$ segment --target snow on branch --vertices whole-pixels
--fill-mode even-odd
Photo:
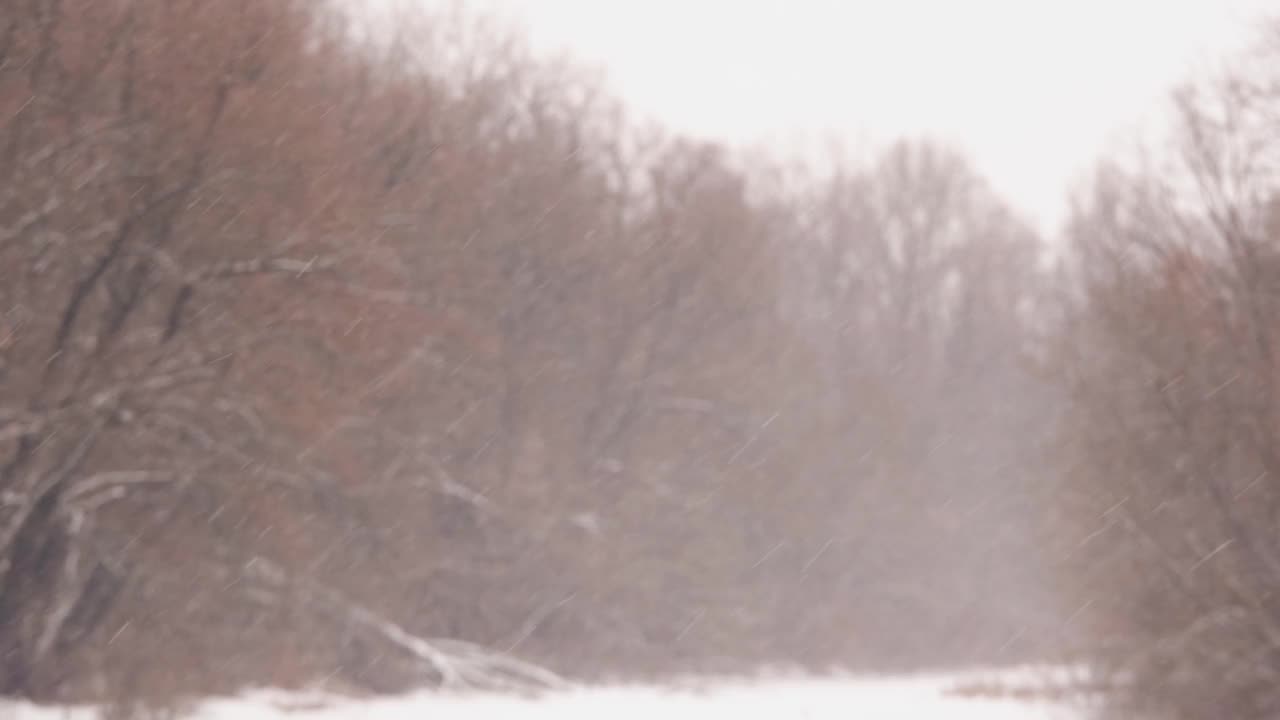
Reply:
[[[424,665],[445,690],[489,690],[525,692],[568,688],[570,683],[553,672],[541,667],[472,643],[452,639],[426,638],[413,634],[395,622],[321,584],[292,576],[273,562],[257,555],[246,564],[245,571],[257,581],[278,588],[290,586],[301,600],[342,620],[364,629]]]
[[[259,258],[218,263],[196,270],[189,278],[189,283],[205,279],[230,277],[241,275],[273,273],[291,274],[299,276],[331,269],[337,264],[331,258],[314,257],[306,260],[282,257],[280,258]]]

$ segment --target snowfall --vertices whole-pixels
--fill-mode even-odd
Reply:
[[[504,720],[625,720],[660,717],[669,720],[724,718],[743,720],[807,719],[814,720],[1077,720],[1086,717],[1085,708],[993,698],[977,699],[956,694],[956,688],[995,680],[1015,687],[1020,679],[1042,679],[1045,673],[1022,670],[983,674],[821,678],[777,677],[772,679],[699,681],[676,687],[619,686],[569,689],[534,697],[488,694],[428,692],[373,700],[346,699],[315,693],[290,693],[262,690],[236,697],[205,701],[182,716],[194,720],[413,720],[429,718]],[[46,707],[14,704],[0,706],[0,720],[96,720],[98,713],[94,708]]]

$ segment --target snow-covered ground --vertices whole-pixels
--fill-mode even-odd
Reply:
[[[1066,707],[995,699],[969,699],[955,696],[947,691],[974,676],[923,676],[904,678],[789,679],[762,681],[718,681],[694,690],[629,686],[581,689],[556,693],[537,699],[495,695],[426,693],[368,701],[260,691],[237,698],[210,701],[192,710],[191,720],[418,720],[422,718],[456,718],[464,720],[625,720],[660,717],[666,720],[700,720],[704,718],[731,718],[738,720],[807,719],[912,720],[1079,720],[1084,714]],[[98,714],[90,709],[40,708],[24,705],[0,706],[0,718],[18,720],[92,720]]]

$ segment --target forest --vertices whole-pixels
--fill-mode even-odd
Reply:
[[[1105,682],[1108,714],[1125,718],[1267,718],[1280,710],[1280,28],[1260,28],[1255,49],[1221,72],[1188,81],[1167,106],[1173,129],[1155,150],[1098,166],[1058,240],[1046,237],[995,193],[961,152],[917,138],[820,168],[770,161],[633,120],[617,97],[570,63],[542,59],[505,29],[467,12],[403,13],[390,31],[372,29],[325,4],[296,0],[15,0],[0,5],[0,695],[54,702],[103,701],[126,709],[267,684],[378,695],[418,687],[530,689],[558,683],[745,672],[768,666],[893,671],[1049,662],[1089,664]]]

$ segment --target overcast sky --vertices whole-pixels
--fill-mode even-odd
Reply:
[[[1246,41],[1248,24],[1268,4],[1263,0],[470,0],[463,4],[494,9],[524,25],[537,48],[568,51],[604,72],[612,87],[638,110],[686,132],[786,151],[791,144],[831,133],[861,147],[905,134],[937,136],[962,148],[1005,196],[1044,226],[1054,226],[1063,213],[1067,188],[1107,147],[1156,112],[1169,89],[1192,68],[1220,58]]]

